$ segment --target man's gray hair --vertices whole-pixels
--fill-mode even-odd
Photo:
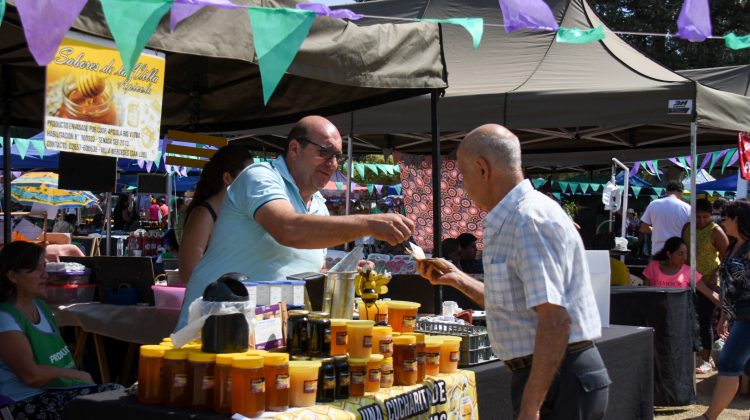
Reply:
[[[520,143],[517,137],[513,133],[501,126],[484,126],[468,134],[463,143],[465,151],[474,156],[483,156],[493,167],[504,168],[510,170],[521,170],[522,164]]]

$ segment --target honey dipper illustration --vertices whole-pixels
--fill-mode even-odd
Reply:
[[[76,80],[76,85],[77,89],[81,95],[90,100],[98,96],[103,93],[106,87],[106,78],[98,74],[87,74],[83,75],[79,75]]]

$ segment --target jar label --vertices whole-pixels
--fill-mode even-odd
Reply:
[[[392,363],[387,363],[389,364],[382,364],[381,367],[381,372],[392,371],[393,371],[393,367]]]
[[[387,386],[389,386],[393,384],[394,379],[394,375],[393,371],[382,371],[381,374],[381,386],[389,385]]]
[[[290,383],[289,375],[287,374],[278,374],[276,377],[276,389],[280,390],[285,389],[289,389]]]
[[[308,380],[304,381],[303,387],[304,393],[316,393],[317,391],[317,379],[313,379],[315,380]]]
[[[183,373],[179,373],[174,375],[173,383],[173,387],[179,388],[180,387],[185,387],[187,383],[187,375]]]
[[[440,363],[440,353],[427,353],[426,356],[426,364],[429,365],[439,365]]]
[[[457,351],[454,351],[450,352],[450,361],[453,362],[458,362],[460,359],[460,353]]]
[[[339,386],[344,387],[349,386],[350,380],[350,378],[348,372],[345,374],[343,374],[339,375],[338,380],[338,382]]]
[[[366,348],[371,348],[372,346],[372,336],[365,335],[364,337],[363,335],[363,347]]]
[[[382,354],[392,354],[393,352],[393,342],[391,338],[389,338],[385,340],[381,340],[379,346],[379,352]]]
[[[264,393],[265,391],[265,382],[264,378],[255,378],[257,379],[252,379],[250,383],[250,392],[254,394]]]
[[[345,346],[347,343],[347,333],[348,332],[345,331],[341,332],[337,332],[336,335],[336,345],[341,346]]]
[[[330,389],[335,389],[336,384],[336,380],[335,376],[324,376],[323,383],[323,389],[329,390]]]
[[[468,419],[472,418],[473,407],[473,403],[470,397],[469,398],[468,396],[461,399],[460,402],[462,418],[464,419]]]
[[[402,328],[407,329],[414,329],[416,325],[416,318],[412,316],[404,316],[402,322]]]
[[[381,380],[381,373],[380,369],[370,369],[368,373],[368,381],[371,382],[378,382],[378,384]]]
[[[403,370],[408,372],[409,371],[416,371],[417,369],[417,361],[415,360],[407,360],[403,362]]]
[[[204,376],[202,382],[202,389],[205,390],[210,390],[214,388],[214,377],[212,376]]]
[[[361,385],[365,383],[366,376],[365,372],[352,372],[351,375],[351,383],[354,385]]]
[[[426,354],[424,353],[417,353],[417,363],[421,365],[424,365],[426,362]]]

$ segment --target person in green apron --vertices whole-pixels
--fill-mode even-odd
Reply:
[[[3,344],[0,348],[0,405],[7,405],[15,418],[61,418],[65,404],[76,396],[120,388],[115,384],[96,385],[89,374],[76,368],[72,355],[60,333],[50,309],[43,300],[48,277],[46,270],[45,251],[41,246],[27,242],[13,242],[4,246],[0,252],[0,340]]]

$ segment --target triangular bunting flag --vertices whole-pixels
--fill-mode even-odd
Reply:
[[[586,194],[590,186],[590,184],[588,183],[580,183],[581,190],[583,194]]]
[[[723,174],[725,169],[729,164],[730,161],[737,152],[737,149],[730,149],[730,151],[726,153],[722,164],[721,173]]]
[[[162,161],[162,152],[161,150],[157,150],[157,158],[155,161],[156,166],[158,169],[161,165]]]
[[[0,0],[0,26],[2,26],[2,23],[4,16],[6,8],[6,0]]]
[[[637,199],[642,187],[638,186],[631,186],[631,189],[635,198]]]
[[[365,179],[365,171],[364,164],[360,163],[358,163],[354,165],[354,168],[359,175],[360,179],[363,180]]]
[[[174,32],[175,28],[182,20],[186,19],[201,10],[204,6],[200,5],[177,2],[173,4],[173,5],[170,11],[170,32]]]
[[[145,166],[146,164],[146,170],[149,174],[151,172],[153,165],[154,162],[149,160],[150,161],[146,161]]]
[[[680,163],[682,166],[682,168],[689,172],[691,168],[691,165],[689,165],[685,157],[680,156],[680,157],[677,158]]]
[[[555,40],[560,43],[565,43],[584,44],[596,42],[605,39],[603,28],[600,24],[598,27],[586,29],[572,28],[566,28],[560,27],[557,32]]]
[[[283,8],[263,8],[249,7],[248,11],[250,18],[253,36],[253,40],[260,69],[264,103],[266,105],[293,60],[305,39],[316,16],[314,12],[297,9]]]
[[[41,66],[45,66],[51,62],[55,55],[63,38],[79,15],[88,0],[69,0],[65,1],[55,0],[17,0],[16,5],[29,48],[36,62]]]
[[[484,25],[483,18],[450,18],[448,19],[420,19],[423,21],[438,23],[454,24],[455,25],[461,26],[471,35],[473,48],[475,51],[479,46],[482,38]]]
[[[173,171],[173,166],[165,163],[165,171],[169,174],[171,174]]]
[[[402,191],[402,186],[401,184],[397,184],[392,187],[396,190],[397,195],[401,195]]]
[[[129,76],[146,44],[151,37],[162,18],[170,9],[172,5],[172,0],[101,0],[102,8],[109,27],[122,60],[126,75]]]
[[[579,183],[574,182],[570,182],[569,185],[571,194],[575,194],[578,189]]]
[[[537,178],[531,180],[533,185],[537,190],[539,188],[547,182],[545,178]]]
[[[499,0],[506,32],[512,32],[519,29],[546,30],[558,30],[558,24],[549,6],[542,0]]]
[[[382,184],[375,184],[375,189],[377,190],[378,194],[382,194],[382,190],[383,186]]]
[[[335,182],[335,184],[337,188],[337,190],[341,191],[342,190],[343,182]]]
[[[658,180],[659,179],[660,181],[660,172],[658,168],[658,160],[652,160],[651,163],[650,167],[652,168]]]
[[[717,194],[721,196],[722,197],[724,197],[726,192],[727,191],[715,191],[716,193]]]
[[[561,193],[557,192],[554,192],[552,193],[555,198],[557,201],[561,201]]]
[[[750,48],[750,35],[739,37],[734,34],[735,33],[730,33],[724,37],[726,47],[733,50],[738,50],[748,48]]]
[[[707,153],[704,157],[700,166],[700,170],[703,170],[711,160],[711,153]]]
[[[187,167],[183,166],[181,166],[179,170],[180,175],[184,177],[188,176],[188,172]]]
[[[144,167],[145,161],[142,159],[137,159],[137,164],[142,170]]]
[[[629,176],[636,176],[638,173],[641,167],[641,162],[639,161],[637,162],[635,162],[633,166],[629,172]]]
[[[713,190],[707,190],[705,191],[708,197],[712,197],[713,196],[715,191]]]
[[[395,173],[399,173],[400,174],[401,172],[400,165],[396,164],[398,165],[394,165],[394,171]]]
[[[734,153],[728,163],[727,166],[731,166],[733,165],[739,160],[740,154],[739,152],[735,153]]]
[[[44,158],[45,154],[45,148],[44,141],[42,140],[30,140],[31,146],[36,150],[38,155],[40,158]]]
[[[660,187],[653,187],[653,189],[656,193],[659,197],[660,196],[664,193],[665,189],[666,188]]]
[[[388,172],[386,168],[387,165],[383,164],[375,164],[379,171],[384,174],[387,174]]]
[[[656,195],[650,195],[651,200],[654,201],[652,200],[656,200],[660,197]]]
[[[367,184],[367,187],[369,194],[372,194],[374,189],[374,184]]]
[[[590,186],[592,190],[592,191],[597,192],[601,186],[601,184],[595,183],[591,183]]]
[[[716,162],[727,153],[729,149],[718,151],[713,153],[708,171],[711,172],[713,169]]]
[[[376,175],[378,175],[378,169],[376,165],[374,164],[365,164],[365,167],[371,171]]]
[[[558,181],[558,186],[559,184],[560,189],[562,192],[566,192],[568,188],[568,182],[564,182]]]
[[[23,160],[25,159],[28,149],[30,145],[30,141],[28,139],[16,138],[12,138],[12,143],[14,143],[15,144],[21,158]]]
[[[685,169],[685,167],[683,163],[678,160],[680,159],[673,157],[667,159],[676,166],[681,167],[679,168]]]

